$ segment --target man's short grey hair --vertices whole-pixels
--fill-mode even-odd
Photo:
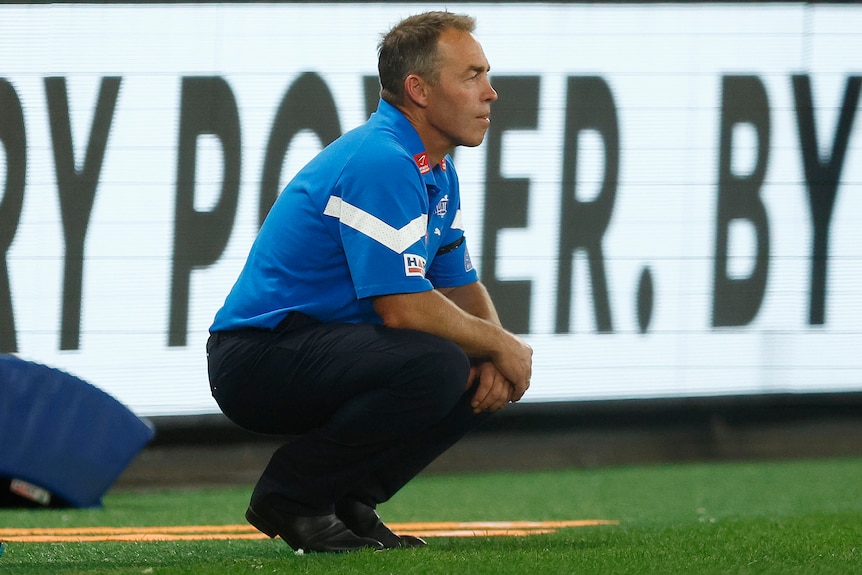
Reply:
[[[475,19],[470,16],[441,11],[432,11],[411,16],[404,19],[383,35],[378,47],[378,70],[382,98],[393,105],[401,104],[404,97],[404,81],[410,74],[415,74],[432,83],[439,81],[439,73],[437,51],[437,43],[442,33],[451,29],[463,32],[472,33],[475,29]]]

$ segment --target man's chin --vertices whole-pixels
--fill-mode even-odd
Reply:
[[[482,144],[484,140],[484,133],[483,135],[475,139],[468,141],[462,142],[459,146],[466,147],[476,147]]]

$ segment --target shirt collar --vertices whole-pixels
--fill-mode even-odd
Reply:
[[[416,163],[427,185],[437,186],[434,173],[439,170],[446,171],[446,157],[442,159],[439,165],[433,167],[429,166],[427,151],[416,130],[403,113],[397,108],[380,98],[376,115],[379,115],[380,120],[392,126],[399,140]]]

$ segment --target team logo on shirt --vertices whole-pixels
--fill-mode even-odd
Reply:
[[[426,262],[425,258],[414,254],[405,253],[403,254],[405,270],[405,275],[409,277],[410,276],[425,277],[425,270]]]
[[[413,156],[418,166],[421,174],[426,174],[430,172],[430,167],[427,152],[422,152]]]
[[[473,269],[473,265],[468,251],[465,247],[464,254],[464,263],[465,271],[469,272]]]
[[[434,211],[435,215],[442,217],[447,213],[448,205],[449,198],[447,193],[437,204]]]

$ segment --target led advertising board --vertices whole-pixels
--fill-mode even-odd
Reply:
[[[862,6],[807,4],[480,4],[447,5],[448,10],[474,14],[498,94],[485,143],[453,153],[462,183],[464,221],[472,260],[495,298],[505,325],[527,338],[535,351],[533,386],[524,401],[541,402],[758,394],[862,391],[862,120],[859,113],[862,76]],[[238,4],[6,5],[0,9],[0,351],[67,370],[112,394],[142,416],[217,413],[208,388],[204,347],[210,322],[239,272],[262,217],[290,176],[328,142],[365,120],[377,105],[376,45],[382,32],[406,15],[428,9],[429,4]]]

